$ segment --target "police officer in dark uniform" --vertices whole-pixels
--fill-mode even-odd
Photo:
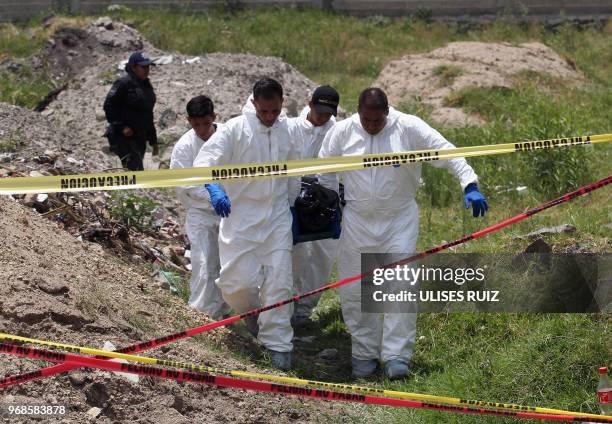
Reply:
[[[134,171],[143,169],[143,160],[146,149],[147,140],[152,148],[153,155],[157,155],[159,151],[153,117],[153,110],[156,100],[155,93],[148,77],[150,68],[154,64],[143,52],[136,52],[131,55],[125,68],[127,75],[115,81],[108,94],[104,103],[104,109],[109,125],[105,134],[109,141],[111,151],[118,155],[121,160],[123,167]]]

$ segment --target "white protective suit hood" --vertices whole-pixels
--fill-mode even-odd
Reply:
[[[229,217],[221,219],[219,238],[220,274],[217,284],[229,306],[240,313],[264,305],[273,304],[292,295],[291,249],[292,245],[291,224],[291,214],[289,208],[289,181],[297,178],[272,178],[268,179],[248,179],[224,181],[224,189],[233,205]],[[264,126],[257,117],[251,102],[247,100],[243,114],[226,122],[222,131],[216,132],[200,151],[193,165],[207,167],[221,165],[231,166],[236,165],[232,172],[253,173],[258,169],[248,164],[272,162],[282,162],[298,158],[292,128],[285,116],[281,115],[271,127]],[[290,323],[292,304],[259,314],[258,320],[259,328],[258,339],[266,348],[280,352],[291,351],[293,333]],[[280,169],[280,164],[274,166]]]
[[[255,115],[256,111],[253,103],[254,99],[254,97],[252,93],[251,93],[243,106],[241,111],[243,115]],[[287,114],[285,109],[283,108],[280,115],[279,116],[278,120],[287,118]]]
[[[402,115],[403,114],[391,106],[389,106],[389,112],[386,118],[386,122],[384,127],[380,132],[374,135],[375,137],[383,135],[387,131],[388,131],[395,125]],[[368,133],[363,129],[360,118],[359,114],[355,112],[349,119],[355,124],[357,128],[361,129],[362,132]]]
[[[326,124],[316,127],[307,119],[308,113],[310,112],[310,108],[307,104],[302,110],[298,118],[295,119],[295,123],[300,129],[300,133],[302,140],[302,158],[317,158],[326,133],[332,128],[336,122],[334,115],[330,119]]]
[[[187,168],[191,168],[201,148],[206,142],[197,136],[194,129],[190,129],[180,138],[173,148],[170,164],[170,169]],[[209,212],[215,217],[214,211],[210,202],[210,197],[208,192],[202,184],[190,186],[180,186],[175,189],[178,198],[186,209],[191,209],[193,208]],[[215,122],[216,131],[220,131],[224,125]]]
[[[419,214],[415,198],[419,183],[422,163],[408,163],[389,166],[366,166],[362,169],[342,172],[346,204],[344,210],[337,262],[338,278],[344,279],[361,273],[361,253],[379,253],[392,254],[381,265],[393,262],[412,254],[416,248],[419,226]],[[440,133],[416,116],[405,114],[390,108],[386,124],[380,132],[374,135],[368,134],[362,126],[358,113],[338,123],[328,132],[318,157],[354,156],[388,153],[408,153],[412,151],[450,149],[455,148]],[[348,284],[339,289],[343,316],[352,338],[352,356],[357,359],[390,361],[397,360],[409,363],[416,334],[416,312],[403,314],[395,313],[366,314],[361,312],[361,295],[360,284]],[[462,189],[470,183],[477,181],[477,175],[462,157],[443,161],[428,161],[426,166],[443,167],[456,176]],[[319,181],[328,188],[338,189],[338,175],[334,173],[319,174]]]

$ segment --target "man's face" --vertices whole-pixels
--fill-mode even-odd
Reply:
[[[199,138],[205,141],[209,139],[215,131],[214,122],[216,115],[208,115],[204,117],[189,117],[188,120],[189,123]]]
[[[141,65],[132,65],[132,69],[134,73],[139,79],[144,80],[144,79],[148,78],[150,71],[150,65],[143,66]]]
[[[375,135],[381,131],[384,127],[386,123],[386,119],[388,114],[388,110],[382,110],[364,107],[359,110],[360,121],[365,131],[372,135]]]
[[[316,127],[323,126],[331,119],[332,115],[331,113],[320,113],[316,111],[315,106],[312,101],[309,104],[310,110],[308,114],[308,120]]]
[[[256,111],[256,115],[263,125],[267,127],[272,127],[280,114],[282,110],[283,99],[276,97],[269,100],[268,99],[260,98],[253,100],[253,103]]]

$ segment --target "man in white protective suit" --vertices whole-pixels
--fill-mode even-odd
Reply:
[[[361,274],[361,253],[383,253],[385,263],[376,264],[380,267],[404,258],[415,251],[418,233],[418,211],[415,199],[421,173],[421,163],[398,166],[372,166],[362,170],[348,171],[343,174],[344,190],[346,205],[343,212],[342,230],[339,242],[337,267],[340,280]],[[318,156],[329,157],[434,149],[446,149],[455,148],[443,136],[418,117],[399,112],[389,107],[385,93],[379,88],[368,88],[360,94],[358,113],[336,124],[328,133]],[[416,333],[416,306],[411,313],[361,313],[361,284],[356,282],[339,287],[343,317],[352,338],[352,371],[355,378],[365,377],[375,372],[380,360],[383,364],[386,377],[393,379],[407,377]],[[476,174],[463,158],[428,162],[432,166],[445,168],[457,177],[464,192],[465,207],[472,205],[474,216],[483,215],[488,208],[484,196],[478,191]],[[338,174],[328,173],[319,175],[319,181],[327,188],[338,190]]]
[[[186,210],[186,232],[190,242],[192,272],[190,280],[190,290],[189,305],[199,311],[207,314],[216,320],[220,320],[229,309],[223,299],[215,281],[219,276],[220,265],[219,260],[218,238],[220,218],[213,209],[208,191],[201,185],[176,187],[177,196]],[[171,169],[193,167],[193,163],[204,143],[211,138],[214,133],[221,128],[221,124],[215,123],[216,117],[212,100],[206,96],[201,95],[193,98],[187,103],[186,110],[188,117],[188,121],[192,128],[184,134],[173,148],[170,165]]]
[[[293,182],[295,187],[291,189],[296,194],[299,190],[299,178],[272,178],[271,179],[228,181],[224,186],[226,194],[219,194],[217,184],[207,184],[213,206],[223,218],[220,226],[219,243],[221,270],[217,284],[230,307],[241,313],[287,299],[292,296],[292,272],[291,255],[292,241],[291,226],[292,220],[289,208],[289,185]],[[253,90],[253,101],[254,111],[245,110],[243,114],[228,121],[202,148],[193,166],[205,167],[222,165],[285,161],[299,158],[286,117],[281,116],[283,97],[283,87],[274,79],[264,78],[256,83]],[[289,304],[260,314],[256,317],[247,317],[247,327],[270,353],[272,364],[281,369],[290,369],[293,331],[290,322],[293,306]],[[251,169],[247,167],[233,170],[232,175],[250,175]]]
[[[317,158],[324,138],[336,122],[335,118],[339,101],[339,94],[335,89],[329,86],[320,86],[314,91],[308,106],[303,109],[299,117],[291,119],[299,129],[301,150],[300,159]],[[337,240],[330,238],[295,244],[292,251],[293,266],[293,277],[294,287],[299,295],[321,287],[327,283],[336,254],[337,246]],[[313,295],[300,300],[295,304],[292,322],[294,329],[306,326],[310,323],[310,316],[321,295]]]

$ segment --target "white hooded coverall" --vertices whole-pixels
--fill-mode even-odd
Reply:
[[[325,239],[295,244],[292,251],[293,266],[293,277],[294,287],[299,295],[319,288],[327,283],[337,251],[338,240],[332,239]],[[301,112],[299,117],[291,119],[299,129],[301,148],[300,158],[305,159],[318,157],[324,137],[336,122],[333,116],[324,126],[315,127],[307,118],[310,109],[307,105]],[[295,304],[294,317],[306,318],[310,316],[320,297],[320,294],[304,298]]]
[[[421,163],[398,166],[375,166],[361,170],[348,171],[343,174],[346,205],[343,212],[342,231],[339,243],[337,267],[340,280],[362,273],[360,253],[389,253],[389,263],[406,257],[415,251],[418,233],[418,211],[415,199],[421,172]],[[323,143],[319,156],[324,157],[433,149],[444,149],[455,148],[443,136],[418,117],[401,113],[391,108],[385,126],[377,135],[371,135],[363,129],[358,114],[336,124],[327,135]],[[340,287],[339,291],[344,319],[352,338],[352,356],[362,360],[380,359],[384,362],[397,359],[410,363],[416,332],[416,307],[413,313],[361,313],[361,288],[359,283],[355,282]],[[463,158],[428,162],[433,166],[446,168],[459,178],[462,189],[472,182],[477,182],[477,175]],[[337,175],[333,173],[319,174],[319,181],[328,188],[338,189]]]
[[[226,302],[239,313],[276,303],[292,297],[292,280],[291,251],[292,246],[291,219],[288,198],[289,182],[298,178],[275,178],[258,180],[226,181],[224,188],[232,204],[230,216],[221,220],[219,238],[221,269],[217,284]],[[229,120],[221,130],[216,132],[200,151],[193,166],[204,167],[221,165],[280,161],[298,159],[287,119],[281,116],[272,127],[265,127],[255,115],[254,110],[245,110],[243,115]],[[290,304],[260,314],[258,318],[259,331],[258,339],[266,348],[280,352],[291,352],[293,332],[289,321],[294,307]]]
[[[191,258],[192,272],[190,280],[190,295],[188,303],[192,307],[209,315],[216,320],[221,319],[228,309],[215,282],[219,275],[220,265],[219,259],[218,238],[220,218],[216,214],[211,205],[209,193],[203,185],[176,187],[176,194],[186,210],[186,231],[191,247]],[[171,156],[170,168],[191,168],[202,146],[205,142],[191,129],[182,136],[174,147]],[[221,124],[216,124],[217,130],[221,129]]]

